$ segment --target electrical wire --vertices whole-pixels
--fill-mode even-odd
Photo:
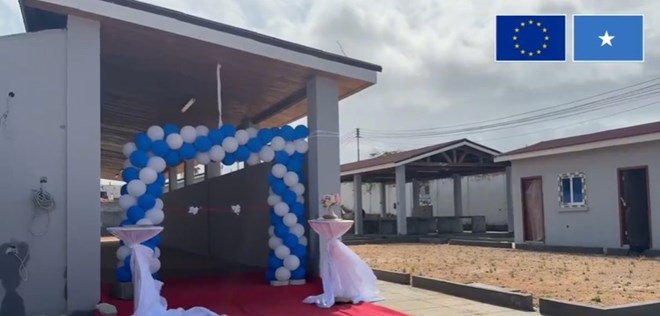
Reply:
[[[43,184],[41,184],[39,190],[32,190],[32,198],[33,204],[36,210],[34,214],[30,224],[29,231],[32,235],[36,237],[40,237],[44,236],[47,232],[49,228],[51,220],[50,216],[50,212],[55,208],[56,204],[54,199],[51,194],[47,191],[43,189]],[[41,233],[34,233],[34,224],[39,217],[43,215],[44,212],[47,219],[47,221],[45,226]],[[37,212],[42,211],[43,213]]]
[[[29,253],[25,254],[24,258],[21,258],[18,253],[18,249],[15,250],[17,251],[12,254],[18,259],[20,263],[18,271],[21,278],[23,282],[27,282],[28,280],[28,271],[26,265],[27,258],[29,257]]]

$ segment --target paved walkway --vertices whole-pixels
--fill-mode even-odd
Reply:
[[[453,316],[481,315],[492,316],[507,316],[540,315],[535,312],[525,312],[477,302],[435,292],[387,282],[378,281],[379,289],[385,300],[377,303],[377,304],[414,316],[438,316],[442,315]]]

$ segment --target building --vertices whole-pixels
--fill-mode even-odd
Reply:
[[[0,92],[10,108],[0,133],[0,174],[0,201],[12,207],[4,209],[0,223],[0,253],[16,244],[31,276],[23,282],[17,277],[22,264],[13,257],[0,257],[0,276],[14,279],[0,287],[1,310],[11,315],[59,315],[92,310],[99,301],[101,288],[99,178],[112,179],[124,168],[122,146],[153,125],[168,124],[218,127],[219,118],[240,128],[281,126],[307,116],[310,135],[338,133],[338,101],[375,84],[380,66],[337,55],[133,0],[32,0],[20,2],[27,33],[0,37],[0,60],[7,61],[0,64]],[[339,139],[329,137],[310,137],[305,183],[309,199],[340,191]],[[263,211],[233,220],[241,222],[228,228],[226,236],[217,235],[215,240],[235,244],[236,238],[244,241],[243,248],[263,252],[257,259],[263,265],[268,253],[268,185],[263,185],[241,193],[236,199],[264,202],[257,205]],[[269,165],[232,172],[232,182],[253,174],[244,184],[265,183]],[[43,208],[35,209],[30,194],[41,187],[52,197]],[[28,229],[36,211],[39,221],[48,221],[48,229],[35,238]],[[319,241],[309,232],[309,263],[319,263]],[[184,237],[189,243],[207,243],[209,235],[190,234]],[[216,74],[219,62],[222,66],[222,112],[218,105],[219,86]],[[306,210],[308,217],[319,217],[319,203],[310,203]],[[183,115],[180,107],[192,98],[198,101]],[[172,219],[164,231],[176,232],[179,221]],[[219,166],[206,177],[221,178]],[[166,193],[163,200],[174,201],[169,195],[185,187]],[[189,176],[184,185],[191,185],[193,176]],[[163,243],[177,238],[163,236]],[[194,170],[193,165],[186,164],[185,170]],[[6,111],[4,101],[0,109]]]
[[[631,241],[639,248],[660,249],[660,195],[654,194],[660,187],[660,122],[547,141],[502,154],[495,161],[510,161],[515,233],[515,242],[520,243],[536,243],[552,246],[611,248],[627,248]]]

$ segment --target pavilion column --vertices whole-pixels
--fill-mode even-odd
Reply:
[[[178,177],[178,171],[177,167],[172,167],[168,169],[169,185],[169,190],[170,192],[175,190],[179,188]]]
[[[184,186],[188,186],[194,184],[194,178],[195,168],[193,161],[188,161],[184,162]]]
[[[380,208],[381,217],[385,217],[387,213],[387,201],[386,196],[387,198],[386,191],[386,184],[384,183],[380,183],[379,187],[380,191],[380,204],[381,210]]]
[[[420,181],[413,179],[412,182],[412,212],[411,212],[413,217],[420,217],[421,215],[421,210],[419,198],[420,194]]]
[[[508,232],[514,232],[514,222],[513,201],[512,180],[511,167],[507,165],[505,174],[506,183],[507,215],[507,220]]]
[[[362,212],[363,205],[362,200],[362,178],[360,174],[357,174],[353,176],[354,205],[353,210],[354,208],[354,216],[355,224],[354,222],[355,227],[354,231],[356,235],[360,235],[364,234],[363,227],[363,220],[364,220]]]
[[[395,172],[396,193],[397,207],[397,231],[398,235],[407,235],[407,214],[406,191],[406,172],[405,165],[401,165],[396,167]]]
[[[205,179],[209,179],[213,178],[218,177],[221,175],[221,171],[222,167],[221,163],[217,162],[213,162],[205,166]]]
[[[308,167],[307,173],[308,177],[308,219],[315,219],[321,215],[319,199],[323,194],[334,194],[340,192],[340,173],[338,108],[339,96],[338,83],[333,79],[313,75],[307,82],[306,89],[309,136]],[[327,245],[327,240],[320,238],[317,233],[309,232],[309,271],[317,275],[320,270],[320,262],[325,259],[324,252],[318,251]]]
[[[459,174],[455,174],[452,176],[453,180],[453,188],[454,210],[454,216],[463,216],[463,212],[462,189],[462,178]]]

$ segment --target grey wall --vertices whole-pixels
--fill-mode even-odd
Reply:
[[[270,224],[269,207],[266,202],[268,191],[267,175],[270,171],[270,164],[260,164],[172,191],[163,196],[165,215],[163,237],[163,246],[179,249],[203,255],[209,255],[223,260],[251,266],[266,267],[268,252],[268,228]],[[189,206],[202,207],[197,215],[187,213]],[[231,205],[241,205],[241,213],[237,216],[231,210]]]
[[[660,249],[660,195],[654,194],[660,187],[660,142],[651,142],[641,144],[621,146],[575,153],[520,160],[512,162],[512,187],[514,214],[515,238],[516,242],[523,242],[522,204],[520,179],[526,177],[543,176],[543,189],[546,244],[551,245],[608,247],[620,248],[620,235],[617,178],[617,168],[648,165],[649,170],[650,196],[653,245],[654,249]],[[588,211],[564,211],[559,207],[558,196],[558,175],[567,172],[585,172]]]
[[[5,126],[0,128],[0,200],[2,204],[0,211],[0,244],[4,244],[13,239],[26,243],[30,258],[27,264],[28,280],[20,284],[13,299],[1,301],[0,315],[20,316],[16,309],[9,307],[17,303],[16,299],[22,298],[28,315],[65,313],[65,308],[66,228],[66,130],[62,127],[66,121],[66,32],[61,30],[51,30],[37,33],[23,34],[0,38],[0,113],[5,111],[5,98],[10,90],[17,95],[10,102],[10,112]],[[31,199],[31,189],[39,189],[39,179],[42,175],[49,178],[45,188],[53,197],[58,206],[50,213],[49,223],[45,215],[32,222],[34,211]],[[18,259],[5,255],[4,248],[0,246],[0,277],[5,281],[17,280]],[[6,295],[5,288],[0,286],[0,300]],[[34,232],[42,237],[34,236],[29,232],[31,225]]]

